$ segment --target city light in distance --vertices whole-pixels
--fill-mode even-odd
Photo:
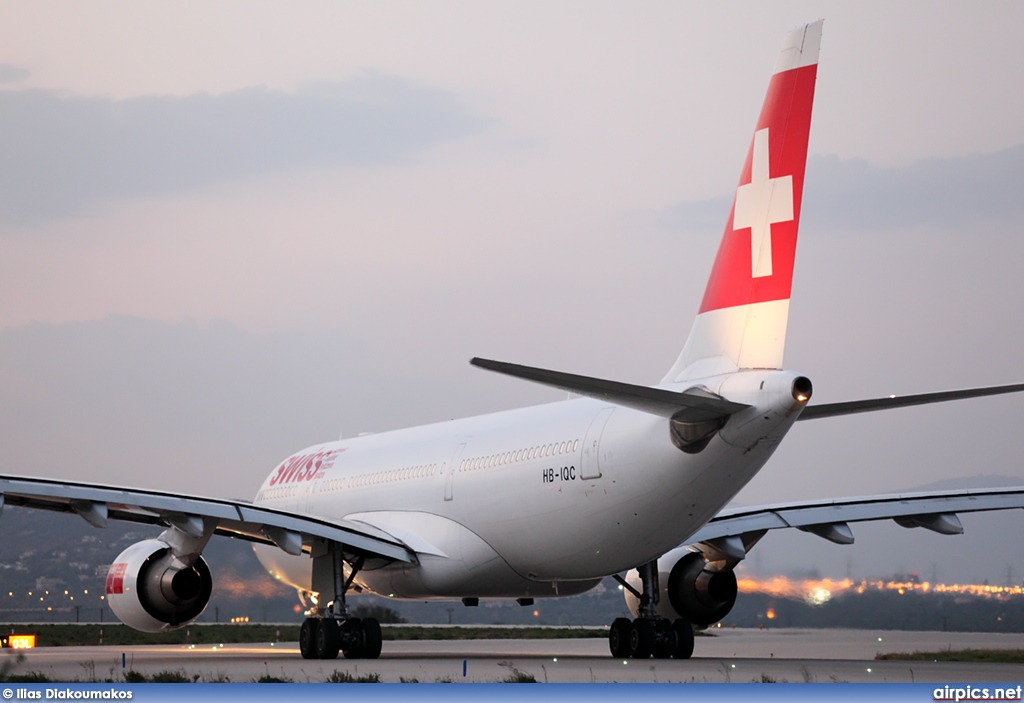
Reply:
[[[749,577],[737,578],[738,591],[743,594],[761,594],[775,597],[802,600],[810,605],[822,605],[836,596],[853,593],[863,594],[869,591],[888,591],[904,595],[909,593],[963,595],[995,599],[1007,599],[1024,596],[1024,586],[1001,586],[986,584],[935,584],[913,580],[854,579],[794,579],[779,576],[760,579]]]

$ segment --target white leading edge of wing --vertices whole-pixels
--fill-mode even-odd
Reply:
[[[962,512],[976,512],[1024,508],[1024,487],[904,493],[840,499],[796,502],[740,508],[727,508],[691,537],[689,543],[694,544],[783,528],[795,528],[811,532],[840,543],[851,543],[853,538],[846,523],[892,519],[908,526],[920,526],[948,534],[962,531],[959,527],[955,514]],[[844,533],[851,535],[849,540],[831,538]],[[840,531],[831,533],[832,537],[827,536],[831,527],[839,527]],[[941,520],[951,516],[951,520]]]
[[[314,540],[321,539],[341,543],[349,551],[410,563],[417,561],[413,551],[392,536],[370,525],[348,520],[328,520],[255,506],[248,502],[182,495],[149,490],[6,475],[0,475],[0,507],[11,505],[78,514],[95,527],[102,526],[108,519],[166,526],[194,517],[216,520],[215,533],[278,546],[294,554],[300,544],[307,551]]]

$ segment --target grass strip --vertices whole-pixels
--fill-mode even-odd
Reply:
[[[965,649],[959,650],[945,649],[936,651],[924,651],[880,653],[875,656],[875,660],[926,661],[959,662],[978,663],[984,662],[995,663],[1012,663],[1017,664],[1024,663],[1024,649]]]

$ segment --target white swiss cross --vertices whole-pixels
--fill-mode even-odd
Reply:
[[[771,224],[793,220],[793,198],[792,175],[769,178],[769,149],[768,128],[755,132],[751,170],[751,182],[737,188],[734,215],[734,230],[751,227],[751,269],[753,278],[772,276]]]

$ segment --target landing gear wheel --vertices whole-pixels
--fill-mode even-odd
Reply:
[[[676,643],[675,650],[672,654],[673,658],[680,659],[691,659],[694,648],[694,636],[693,629],[690,623],[682,619],[677,619],[672,625],[672,630],[676,637]]]
[[[654,650],[656,641],[656,635],[654,623],[652,621],[642,618],[637,618],[632,625],[630,633],[630,654],[632,658],[643,659],[650,657]]]
[[[333,659],[337,658],[339,652],[341,640],[338,621],[332,618],[325,618],[320,621],[315,640],[316,644],[316,654],[319,659]]]
[[[612,624],[609,633],[609,645],[612,656],[616,658],[626,658],[630,656],[630,633],[632,626],[631,622],[625,618],[616,618]]]
[[[300,629],[299,640],[300,653],[303,659],[312,659],[317,658],[316,646],[316,642],[318,626],[319,621],[314,618],[305,618]]]
[[[677,636],[672,627],[672,624],[666,619],[660,619],[654,622],[656,637],[653,653],[654,659],[666,659],[671,657],[677,648]]]
[[[367,659],[375,659],[379,658],[382,647],[382,633],[379,621],[373,618],[366,618],[362,620],[361,627],[363,635],[363,648],[362,658]]]
[[[358,618],[350,618],[342,624],[344,631],[343,635],[346,643],[344,650],[344,657],[348,659],[356,659],[363,658],[365,649],[365,633],[362,626],[362,621]]]

